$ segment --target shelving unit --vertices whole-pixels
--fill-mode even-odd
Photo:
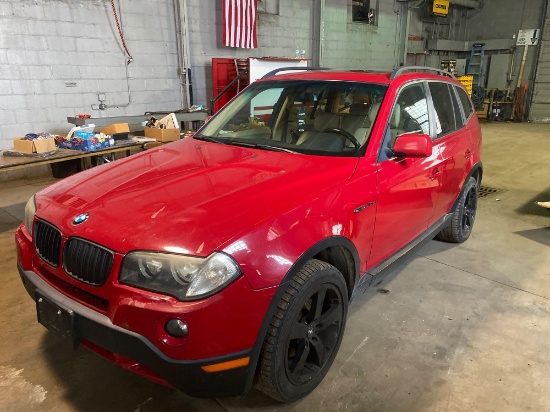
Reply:
[[[513,91],[509,88],[502,89],[496,88],[485,89],[486,99],[485,97],[483,108],[477,111],[478,118],[485,119],[490,122],[495,121],[500,121],[509,120],[512,112],[513,98]]]

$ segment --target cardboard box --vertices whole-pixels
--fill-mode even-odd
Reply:
[[[162,129],[146,127],[145,126],[144,131],[145,137],[155,138],[154,139],[160,142],[164,142],[175,141],[180,139],[180,128],[168,129]]]
[[[26,140],[23,138],[17,138],[13,140],[14,150],[22,153],[42,153],[54,151],[56,148],[55,143],[55,139],[53,138],[30,140]]]
[[[121,123],[117,124],[112,124],[108,126],[106,126],[100,129],[100,132],[106,134],[111,135],[123,133],[128,133],[130,132],[128,123]]]

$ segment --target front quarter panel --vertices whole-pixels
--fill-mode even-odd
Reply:
[[[355,262],[357,267],[362,271],[366,270],[366,259],[370,251],[376,212],[376,177],[373,166],[369,166],[364,157],[360,162],[354,176],[339,187],[325,192],[313,198],[294,209],[274,219],[265,222],[244,236],[225,245],[222,250],[235,258],[253,288],[258,289],[278,285],[293,266],[309,249],[323,240],[331,238],[344,238],[351,242],[356,250],[359,262]],[[356,211],[366,205],[361,211]]]

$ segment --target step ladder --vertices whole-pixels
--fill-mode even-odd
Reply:
[[[485,43],[475,43],[472,47],[471,54],[467,70],[467,74],[473,76],[473,85],[476,85],[482,87],[483,69],[483,60],[485,52]]]

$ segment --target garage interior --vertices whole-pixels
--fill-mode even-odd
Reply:
[[[59,169],[50,164],[0,169],[0,271],[6,279],[3,310],[0,316],[0,410],[98,410],[284,410],[497,411],[550,410],[550,343],[550,212],[535,203],[550,201],[550,12],[546,0],[450,0],[446,14],[436,16],[433,0],[313,0],[309,1],[259,0],[257,12],[257,48],[224,47],[222,37],[222,3],[193,0],[90,0],[1,0],[0,5],[0,150],[12,150],[13,139],[31,133],[66,134],[72,126],[67,119],[86,112],[93,119],[146,117],[153,113],[188,112],[194,106],[204,117],[246,85],[247,74],[238,79],[240,63],[272,56],[286,64],[304,60],[310,66],[357,70],[390,70],[404,64],[447,69],[470,82],[477,114],[482,123],[484,174],[475,227],[468,242],[458,245],[433,240],[400,265],[377,288],[356,295],[351,304],[343,344],[327,376],[314,392],[294,404],[282,405],[255,389],[242,398],[196,399],[136,376],[82,348],[74,352],[69,344],[37,323],[35,308],[22,285],[17,268],[14,232],[23,220],[25,204],[31,195],[61,179]],[[195,130],[201,121],[192,120],[182,131]],[[91,167],[84,159],[79,167]]]

